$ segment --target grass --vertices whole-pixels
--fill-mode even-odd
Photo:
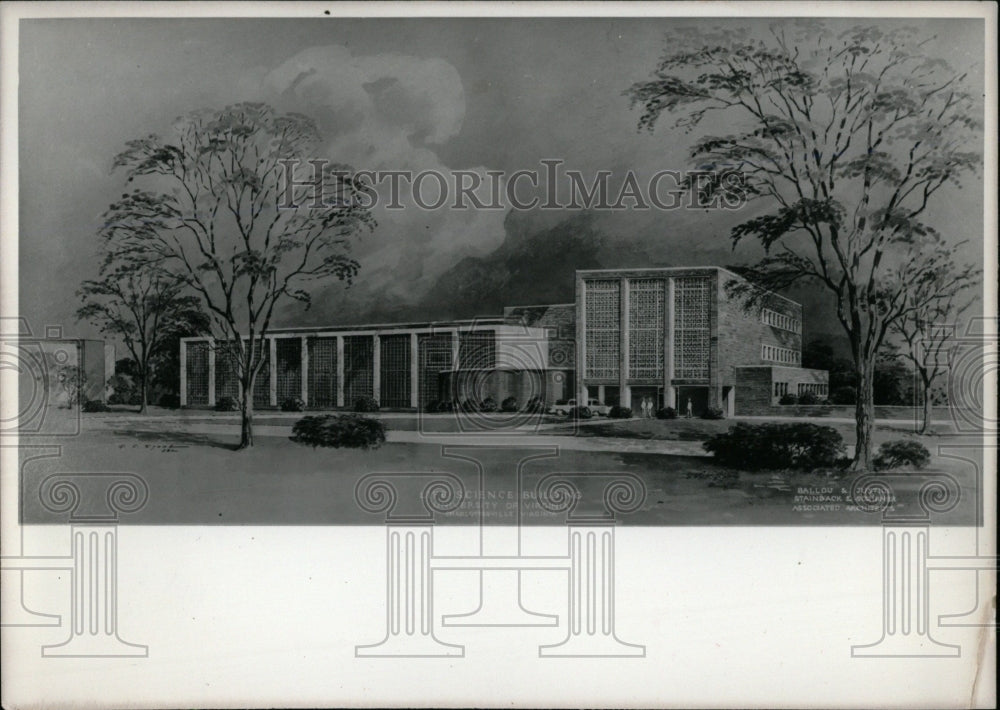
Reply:
[[[310,449],[280,437],[260,437],[252,450],[232,451],[238,434],[219,436],[172,432],[164,422],[164,430],[95,429],[62,441],[61,457],[30,462],[25,468],[23,509],[26,523],[65,522],[64,516],[53,516],[39,506],[37,492],[41,481],[49,473],[67,471],[136,472],[147,481],[151,496],[143,511],[122,517],[122,524],[273,524],[290,525],[381,524],[385,515],[364,512],[354,501],[355,484],[367,473],[391,474],[400,487],[397,514],[426,513],[420,503],[420,489],[429,479],[400,474],[452,473],[463,481],[468,496],[454,512],[436,517],[439,524],[478,524],[482,513],[486,522],[517,525],[515,513],[504,505],[511,500],[521,500],[522,524],[564,524],[565,515],[550,513],[529,496],[544,475],[555,472],[582,474],[578,479],[583,498],[579,512],[593,504],[598,512],[606,483],[623,473],[636,474],[646,487],[646,501],[639,510],[619,519],[626,525],[879,525],[880,516],[844,510],[821,512],[796,509],[798,490],[825,487],[849,490],[852,476],[831,477],[822,473],[735,473],[715,465],[710,458],[638,453],[560,451],[557,456],[526,462],[519,496],[516,474],[519,462],[539,452],[527,446],[461,450],[480,463],[445,456],[440,445],[391,442],[374,451]],[[966,524],[973,522],[975,473],[971,466],[938,458],[931,469],[951,472],[963,487],[962,506],[937,523]],[[614,422],[613,427],[673,427],[668,431],[689,436],[708,427],[727,427],[727,422],[680,421],[656,422]],[[905,505],[914,505],[918,476],[899,499]],[[485,482],[484,497],[477,497],[480,466]]]

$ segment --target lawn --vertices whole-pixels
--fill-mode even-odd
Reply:
[[[252,451],[233,451],[238,435],[207,435],[171,431],[167,421],[148,431],[85,426],[82,436],[61,440],[61,457],[30,462],[24,467],[23,506],[25,523],[61,523],[66,517],[48,513],[38,503],[39,484],[49,473],[72,471],[137,472],[150,488],[149,501],[141,511],[121,518],[124,524],[266,524],[299,525],[379,524],[385,516],[363,511],[354,500],[355,484],[367,473],[390,473],[399,486],[399,512],[422,512],[418,489],[430,479],[401,477],[397,474],[447,472],[461,479],[466,493],[456,510],[436,517],[439,524],[517,524],[519,500],[521,524],[562,524],[566,516],[546,511],[533,496],[540,478],[552,472],[572,472],[578,475],[582,498],[578,512],[600,509],[606,483],[625,473],[638,475],[648,494],[641,508],[618,519],[628,525],[880,525],[880,516],[847,509],[851,475],[831,478],[820,473],[735,473],[715,466],[709,458],[639,453],[587,452],[562,449],[557,456],[526,462],[518,489],[517,464],[539,452],[529,447],[464,447],[460,458],[446,457],[440,444],[390,443],[375,451],[310,449],[278,436],[260,437]],[[964,494],[959,508],[934,521],[943,524],[968,524],[974,522],[976,471],[972,465],[938,459],[934,469],[948,471],[959,480]],[[631,421],[580,427],[589,437],[592,428],[609,426],[615,431],[657,427],[680,436],[704,435],[707,427],[727,428],[727,422]],[[916,476],[900,496],[900,505],[913,506],[920,478]],[[480,470],[485,493],[480,494]]]

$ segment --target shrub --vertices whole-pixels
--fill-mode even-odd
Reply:
[[[502,401],[500,407],[502,412],[518,412],[518,405],[517,400],[514,396],[509,396]]]
[[[361,397],[355,400],[353,410],[360,413],[379,411],[380,406],[378,401],[371,397]]]
[[[633,414],[631,408],[614,405],[609,411],[609,418],[626,419],[631,418]]]
[[[281,411],[288,412],[302,412],[305,408],[305,403],[300,397],[290,397],[283,401],[280,406]]]
[[[911,466],[918,469],[924,468],[930,461],[930,453],[919,441],[902,439],[885,442],[881,445],[873,462],[875,469],[880,471],[897,468],[904,466]]]
[[[498,410],[498,406],[495,400],[491,397],[488,397],[482,401],[479,406],[479,411],[488,413],[492,412],[496,412]]]
[[[106,412],[111,411],[107,405],[102,400],[85,400],[82,405],[82,411],[90,413],[99,412]]]
[[[819,401],[819,397],[815,393],[810,391],[807,391],[798,396],[798,403],[804,405],[816,405]]]
[[[214,407],[215,411],[237,411],[239,408],[239,403],[236,398],[229,396],[224,396],[217,399]]]
[[[779,404],[784,405],[793,405],[799,403],[799,399],[796,394],[790,393],[786,393],[781,396],[779,400]]]
[[[314,447],[375,449],[386,441],[385,426],[380,420],[352,413],[350,414],[305,416],[294,424],[291,441]]]
[[[523,410],[525,412],[531,413],[544,411],[545,407],[544,401],[540,396],[536,395],[529,399]]]
[[[712,420],[718,420],[725,419],[725,411],[719,408],[707,407],[701,414],[701,419]]]
[[[848,404],[855,404],[856,400],[856,392],[854,387],[848,386],[841,386],[831,391],[829,399],[831,403],[843,405]]]
[[[164,393],[159,397],[157,405],[164,408],[176,409],[180,407],[180,400],[179,395],[172,393]]]
[[[569,417],[573,419],[589,419],[593,417],[593,412],[588,406],[574,406],[569,411]]]
[[[755,424],[739,423],[729,428],[728,432],[716,434],[703,443],[705,450],[713,454],[717,462],[725,466],[750,470],[775,469],[800,469],[805,470],[839,466],[839,459],[846,453],[842,437],[834,428],[810,423],[775,423]]]
[[[665,407],[658,409],[655,416],[659,419],[673,419],[677,418],[677,413],[675,409],[671,407]]]

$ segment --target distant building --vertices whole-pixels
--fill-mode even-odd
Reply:
[[[359,397],[373,397],[383,408],[418,409],[440,400],[456,401],[515,398],[521,406],[536,396],[548,403],[574,397],[630,407],[648,397],[658,406],[670,406],[699,415],[706,407],[721,407],[728,415],[762,413],[787,393],[827,396],[827,372],[801,368],[802,306],[777,294],[767,294],[761,305],[750,310],[727,288],[741,277],[718,267],[666,268],[576,271],[576,303],[506,307],[502,316],[456,321],[281,329],[268,333],[265,363],[253,392],[256,407],[276,407],[288,398],[300,398],[311,408],[351,407]],[[183,406],[213,406],[219,397],[239,395],[234,369],[224,348],[204,338],[185,338],[181,344],[181,397]]]

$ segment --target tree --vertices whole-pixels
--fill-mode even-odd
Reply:
[[[952,264],[938,272],[936,281],[919,284],[908,293],[909,308],[892,323],[892,332],[906,345],[902,353],[913,365],[919,384],[919,401],[922,405],[922,422],[920,434],[928,434],[931,428],[936,381],[949,365],[949,356],[959,317],[972,305],[972,300],[965,300],[969,290],[979,283],[980,270],[971,266],[957,267]]]
[[[98,279],[83,281],[78,294],[84,304],[77,311],[77,319],[90,321],[104,334],[121,338],[130,354],[138,387],[138,401],[141,413],[147,413],[151,364],[172,332],[186,328],[200,317],[198,298],[183,294],[184,285],[171,275],[145,263],[110,252],[106,256]]]
[[[799,283],[819,284],[836,299],[838,318],[848,338],[857,379],[855,469],[871,469],[874,364],[889,327],[907,308],[907,295],[915,281],[933,281],[942,263],[939,252],[948,249],[938,233],[922,219],[943,186],[957,183],[981,164],[980,100],[961,87],[965,78],[940,59],[928,58],[916,30],[857,27],[835,36],[816,20],[775,25],[766,38],[752,38],[744,31],[704,34],[688,30],[673,37],[651,80],[638,82],[625,92],[642,111],[638,127],[651,130],[664,112],[678,115],[675,126],[692,131],[709,115],[738,131],[724,136],[705,135],[695,140],[689,154],[697,165],[718,171],[712,180],[698,183],[709,198],[748,202],[760,211],[731,230],[733,248],[747,239],[762,246],[765,256],[741,271],[753,287],[746,293],[748,305],[762,300],[764,290],[780,290]]]
[[[176,119],[170,140],[154,135],[128,142],[113,164],[125,170],[130,182],[139,178],[147,187],[123,195],[105,214],[106,235],[117,251],[172,274],[198,295],[212,322],[213,337],[234,355],[241,396],[241,449],[253,446],[253,385],[265,361],[265,341],[277,304],[291,299],[310,306],[309,286],[329,277],[350,283],[360,266],[349,254],[350,243],[359,232],[374,225],[370,212],[370,189],[346,168],[315,159],[322,140],[312,119],[298,114],[279,114],[263,103],[241,103],[218,110],[201,110]]]

